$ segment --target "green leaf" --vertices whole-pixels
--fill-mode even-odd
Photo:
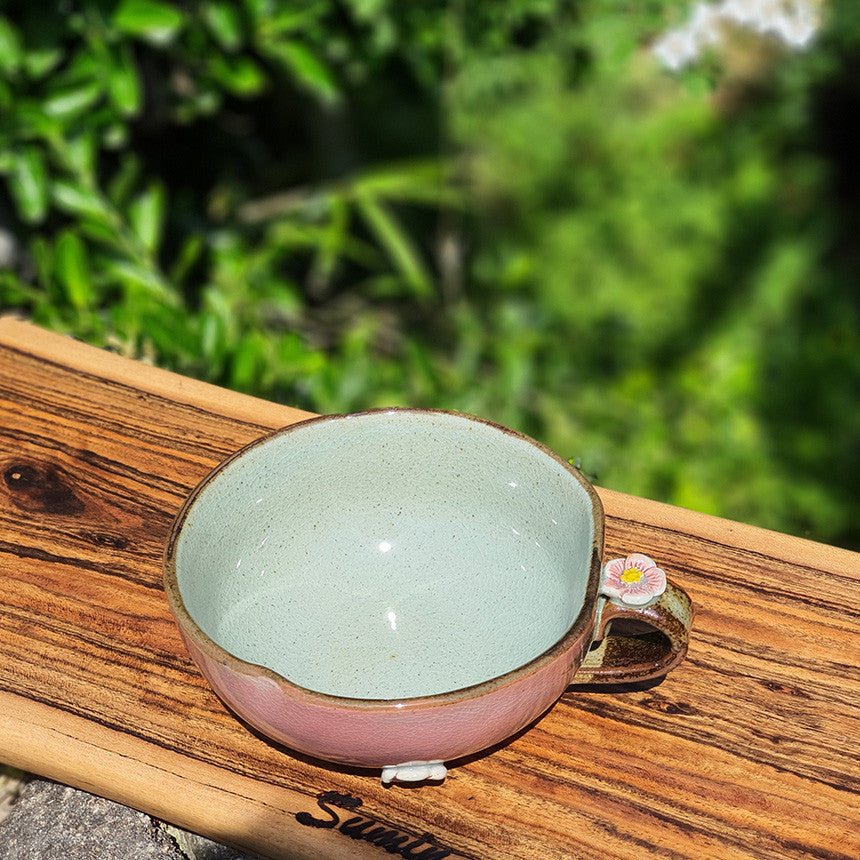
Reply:
[[[402,202],[455,205],[462,204],[462,196],[448,180],[447,175],[448,167],[438,160],[425,160],[412,162],[365,172],[354,181],[354,190],[358,193],[365,193],[373,197]]]
[[[81,311],[93,303],[94,292],[85,245],[72,230],[64,230],[60,235],[55,245],[54,265],[57,278],[64,291],[66,297],[74,308]]]
[[[44,111],[42,102],[35,99],[18,99],[15,105],[15,117],[19,135],[23,138],[34,138],[51,139],[63,134],[62,123],[56,119],[48,117]]]
[[[325,100],[331,102],[336,100],[339,95],[337,83],[326,65],[305,45],[296,41],[279,41],[265,46],[268,53],[283,63],[289,73],[295,77],[298,82],[315,92]]]
[[[5,308],[27,306],[34,307],[33,317],[38,311],[38,306],[45,304],[45,296],[42,291],[27,281],[23,280],[12,270],[8,268],[0,268],[0,306]]]
[[[409,237],[392,213],[381,203],[368,195],[359,195],[356,200],[357,206],[369,228],[386,251],[390,259],[416,295],[423,298],[431,296],[433,292],[432,283],[419,254]]]
[[[272,0],[242,0],[241,4],[247,15],[254,23],[258,19],[266,19],[272,15],[273,11],[273,4]]]
[[[63,60],[64,52],[59,46],[47,45],[42,47],[29,48],[25,53],[23,59],[24,69],[29,78],[37,80],[48,74]]]
[[[121,50],[108,74],[108,91],[111,101],[123,116],[130,117],[136,115],[141,105],[141,90],[134,58],[128,44],[122,46]]]
[[[259,65],[250,58],[245,56],[232,57],[221,55],[215,55],[209,63],[209,68],[214,77],[226,88],[236,95],[243,96],[250,96],[260,92],[266,82],[266,77]]]
[[[122,247],[122,241],[114,225],[101,221],[96,221],[90,218],[84,218],[79,221],[78,228],[81,235],[92,240],[100,245],[110,248]]]
[[[175,306],[177,302],[176,296],[157,271],[145,268],[125,260],[109,260],[104,263],[105,271],[133,292],[141,292],[166,303],[170,306]]]
[[[221,363],[226,351],[224,347],[224,326],[220,318],[211,313],[207,313],[202,316],[200,335],[200,344],[201,356],[205,361],[210,370]]]
[[[203,18],[208,28],[221,47],[229,51],[235,51],[241,46],[243,39],[241,20],[237,9],[234,3],[223,0],[214,0],[205,4],[203,8]]]
[[[134,190],[144,183],[140,180],[141,168],[140,158],[132,152],[123,155],[120,161],[119,166],[105,189],[107,197],[116,208],[122,209],[130,198]]]
[[[21,217],[29,223],[37,223],[43,220],[47,212],[49,196],[48,189],[48,178],[44,155],[41,149],[33,144],[24,147],[14,160],[9,180],[10,191],[15,199]]]
[[[25,13],[12,16],[21,31],[24,50],[22,61],[23,73],[32,80],[42,79],[64,61],[67,50],[71,45],[68,21],[66,17],[53,11],[48,11],[43,4],[40,10],[38,4],[31,4]]]
[[[30,253],[34,263],[38,282],[41,287],[46,290],[49,288],[52,281],[53,263],[53,246],[41,235],[35,237],[30,244]]]
[[[183,282],[199,259],[204,249],[203,239],[198,235],[191,235],[184,242],[168,274],[171,283],[178,285]]]
[[[330,218],[320,237],[318,250],[311,271],[311,282],[316,292],[322,292],[328,288],[340,258],[344,253],[346,243],[348,239],[349,219],[349,207],[343,198],[335,196],[330,203]]]
[[[258,35],[265,42],[288,34],[295,34],[301,31],[306,31],[327,13],[328,2],[309,2],[301,4],[290,4],[285,8],[281,8],[284,4],[274,5],[266,0],[246,0],[246,7],[255,24]]]
[[[155,45],[164,45],[170,43],[185,23],[184,15],[175,5],[159,0],[122,0],[113,15],[113,24],[119,31],[145,40]]]
[[[114,214],[109,206],[96,191],[87,188],[64,180],[58,180],[53,185],[51,190],[53,199],[58,208],[69,214],[88,217],[107,225],[113,225],[116,219]]]
[[[4,76],[11,77],[16,74],[21,65],[23,57],[19,33],[6,17],[0,17],[0,71]]]
[[[81,176],[91,176],[95,173],[96,153],[96,144],[94,132],[90,129],[85,132],[65,141],[65,145],[61,153],[64,162],[72,171]]]
[[[347,4],[351,9],[354,16],[357,20],[364,22],[372,22],[380,17],[384,13],[386,4],[386,0],[350,0]]]
[[[231,387],[241,390],[253,390],[255,383],[259,384],[259,377],[269,363],[267,360],[268,344],[264,336],[259,331],[252,331],[241,339],[233,355],[230,378]]]
[[[129,220],[135,234],[148,253],[153,254],[158,247],[164,215],[165,196],[163,187],[157,184],[153,184],[130,204],[128,211]]]
[[[43,103],[43,110],[47,116],[58,119],[65,119],[82,113],[92,107],[102,97],[102,86],[96,82],[84,86],[67,89],[49,97]]]

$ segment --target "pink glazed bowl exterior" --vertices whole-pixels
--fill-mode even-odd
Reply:
[[[261,667],[250,665],[222,651],[178,611],[180,631],[189,653],[219,697],[242,719],[271,739],[303,754],[337,763],[374,768],[410,761],[449,761],[481,751],[509,738],[550,708],[569,685],[590,644],[594,625],[593,614],[595,585],[582,616],[560,643],[527,665],[485,683],[445,694],[402,700],[358,700],[326,695],[302,688]]]
[[[378,769],[404,762],[450,761],[485,750],[511,737],[550,708],[571,682],[592,643],[601,577],[605,514],[593,488],[569,464],[549,449],[531,439],[527,440],[569,471],[587,492],[591,506],[593,527],[588,578],[581,610],[564,635],[547,650],[517,668],[477,684],[440,694],[398,699],[358,699],[320,693],[295,684],[270,669],[238,658],[214,642],[194,621],[184,603],[177,580],[175,553],[181,527],[199,488],[187,500],[177,516],[165,553],[165,586],[169,604],[189,653],[219,697],[241,718],[264,735],[296,751],[325,761]],[[499,427],[506,433],[528,439],[508,429]]]

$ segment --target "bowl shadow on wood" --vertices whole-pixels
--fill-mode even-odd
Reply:
[[[235,719],[251,734],[262,742],[286,756],[308,765],[343,775],[380,778],[380,768],[372,768],[342,764],[323,760],[290,748],[270,738],[250,724],[225,705]],[[612,694],[638,692],[651,689],[663,682],[665,675],[657,678],[634,682],[614,684],[572,684],[567,687],[561,697],[575,704],[576,698],[568,699],[569,694],[595,693]],[[495,753],[510,745],[537,726],[553,709],[557,703],[554,703],[531,722],[505,739],[491,746],[469,755],[445,761],[449,771],[482,759]],[[386,788],[410,789],[417,788],[436,781],[426,780],[412,783],[391,783]]]
[[[613,684],[572,684],[567,687],[563,696],[572,693],[593,693],[612,694],[631,693],[649,690],[661,684],[665,680],[666,674],[659,677],[638,681]]]

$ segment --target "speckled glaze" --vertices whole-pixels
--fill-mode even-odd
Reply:
[[[345,416],[326,416],[293,425],[247,447],[218,467],[198,486],[178,513],[165,554],[166,592],[189,653],[224,702],[259,731],[293,749],[322,760],[385,769],[384,779],[439,778],[443,763],[481,750],[510,737],[552,705],[571,681],[594,639],[604,598],[600,597],[603,512],[597,495],[573,467],[534,440],[481,419],[444,411],[385,409]],[[614,607],[613,617],[640,610]],[[599,679],[600,667],[591,667],[590,680]]]

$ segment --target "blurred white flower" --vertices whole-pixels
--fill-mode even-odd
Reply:
[[[778,37],[789,46],[799,48],[806,47],[812,39],[818,29],[819,23],[816,11],[808,0],[785,0],[778,2],[771,0],[769,5],[774,7],[769,15],[763,21],[761,29]]]
[[[689,27],[692,31],[699,46],[704,47],[718,44],[722,37],[721,27],[724,20],[714,5],[698,1],[694,6],[691,13]]]
[[[818,23],[813,14],[803,13],[784,16],[770,31],[783,40],[787,45],[797,48],[804,48],[811,42],[817,31]]]
[[[687,65],[697,57],[699,48],[694,32],[689,28],[679,28],[668,32],[656,42],[653,48],[654,53],[664,66],[671,70],[677,70]]]
[[[791,48],[803,48],[808,46],[817,31],[820,22],[814,0],[721,0],[715,3],[697,2],[692,8],[687,25],[668,32],[654,44],[653,50],[659,61],[668,69],[675,71],[694,62],[702,48],[719,44],[725,36],[724,24],[728,23],[763,34],[773,35]]]
[[[762,0],[723,0],[714,7],[719,16],[742,26],[758,27],[761,21],[763,4]]]
[[[779,26],[786,13],[787,5],[783,0],[758,0],[758,7],[757,14],[749,23],[750,28],[762,32],[766,32],[774,26]]]

